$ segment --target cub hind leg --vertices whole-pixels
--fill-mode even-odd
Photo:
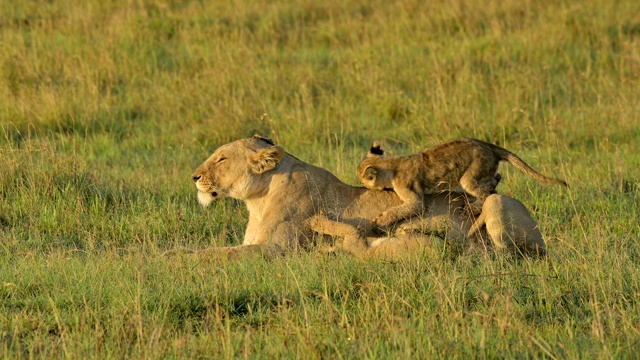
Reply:
[[[468,193],[476,198],[475,202],[471,204],[472,208],[476,207],[478,211],[482,206],[486,198],[491,195],[497,193],[496,188],[501,179],[501,175],[497,171],[497,164],[487,164],[485,163],[470,167],[463,175],[460,180],[461,187]]]

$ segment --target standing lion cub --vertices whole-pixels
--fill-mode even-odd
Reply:
[[[404,204],[385,210],[373,220],[377,226],[385,226],[409,217],[423,210],[423,196],[460,186],[468,193],[474,196],[481,203],[490,195],[496,193],[495,189],[501,177],[497,173],[499,161],[507,161],[536,180],[546,183],[567,185],[565,181],[549,178],[539,173],[510,151],[495,145],[475,139],[462,138],[426,149],[416,154],[401,156],[386,157],[378,142],[373,143],[366,158],[359,164],[357,174],[362,185],[370,189],[393,189]]]

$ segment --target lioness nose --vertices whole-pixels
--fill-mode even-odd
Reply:
[[[194,182],[197,182],[201,177],[201,175],[193,175],[192,178]]]

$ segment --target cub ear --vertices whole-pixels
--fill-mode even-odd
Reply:
[[[384,151],[381,147],[380,143],[376,141],[374,141],[369,150],[368,156],[382,156],[384,155]]]
[[[366,168],[364,172],[364,178],[368,180],[375,180],[376,176],[377,178],[378,170],[373,167],[370,166]]]
[[[270,146],[272,147],[265,148],[257,152],[252,158],[250,162],[253,172],[257,174],[261,174],[273,169],[274,169],[284,156],[285,152],[281,146]]]

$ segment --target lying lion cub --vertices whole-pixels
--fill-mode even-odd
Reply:
[[[500,179],[497,169],[500,161],[507,161],[536,180],[546,183],[567,185],[565,181],[549,178],[539,173],[510,151],[495,145],[475,139],[462,138],[426,149],[419,153],[403,156],[386,157],[377,141],[371,147],[367,156],[358,166],[357,175],[363,186],[370,189],[393,189],[404,204],[385,210],[374,219],[374,223],[379,226],[386,226],[414,215],[424,209],[423,199],[424,195],[433,194],[460,186],[468,193],[476,197],[479,206],[490,195],[496,193],[495,189]]]
[[[546,249],[541,232],[525,206],[518,200],[500,194],[491,194],[485,201],[482,208],[482,212],[470,229],[467,236],[472,239],[476,239],[480,243],[486,243],[486,238],[480,230],[484,227],[495,249],[500,250],[505,249],[515,255],[522,256],[545,257]]]

